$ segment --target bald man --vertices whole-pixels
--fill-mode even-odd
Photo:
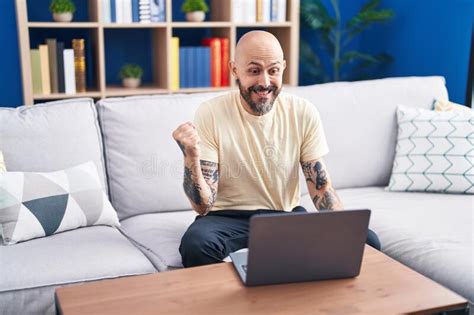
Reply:
[[[312,200],[317,211],[343,209],[343,205],[331,183],[323,158],[329,152],[319,115],[315,107],[307,100],[281,92],[283,75],[286,65],[282,49],[277,39],[270,33],[262,31],[251,31],[242,36],[236,47],[235,60],[228,65],[240,89],[202,103],[195,115],[195,121],[182,124],[172,134],[184,155],[184,190],[194,210],[199,214],[183,236],[179,249],[184,267],[189,267],[220,262],[231,252],[247,247],[250,217],[256,214],[307,211],[299,205],[300,197],[298,169],[301,165]],[[372,231],[368,243],[377,248],[381,248],[376,237]]]

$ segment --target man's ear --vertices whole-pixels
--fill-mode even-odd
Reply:
[[[237,78],[236,68],[235,61],[230,61],[228,65],[230,73],[231,73],[234,78]]]
[[[286,60],[283,60],[283,69],[286,69]]]

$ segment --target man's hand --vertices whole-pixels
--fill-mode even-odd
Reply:
[[[185,122],[187,123],[182,124],[174,131],[172,135],[174,139],[177,143],[181,149],[183,153],[185,158],[193,160],[199,160],[201,154],[199,145],[200,141],[200,138],[194,125],[190,122]]]

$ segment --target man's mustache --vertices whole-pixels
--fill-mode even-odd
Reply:
[[[257,93],[262,92],[272,92],[276,90],[278,88],[274,85],[270,85],[266,87],[261,85],[254,85],[247,89],[251,92],[253,92],[252,91]]]

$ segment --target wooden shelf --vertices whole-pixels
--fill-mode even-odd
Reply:
[[[231,87],[199,88],[184,88],[176,90],[171,90],[171,75],[172,71],[171,62],[172,57],[171,37],[185,33],[191,29],[205,29],[211,33],[207,36],[229,38],[229,50],[230,60],[234,60],[235,46],[239,38],[245,31],[253,29],[264,29],[275,35],[281,43],[287,64],[283,79],[283,85],[298,85],[299,47],[299,0],[287,0],[287,22],[245,23],[233,21],[232,0],[209,0],[210,11],[207,17],[209,21],[197,22],[173,21],[173,4],[176,5],[176,1],[166,0],[166,22],[152,23],[104,23],[101,18],[102,0],[80,0],[87,1],[89,22],[73,22],[67,23],[28,21],[27,4],[36,2],[31,0],[15,0],[16,6],[18,37],[20,49],[20,56],[22,75],[23,101],[25,105],[32,105],[36,101],[84,97],[100,98],[135,95],[209,92],[225,91],[236,88],[234,80],[230,78]],[[38,38],[29,38],[33,36],[42,36],[40,32],[34,30],[50,30],[47,36],[51,38],[56,29],[60,35],[62,30],[68,30],[68,35],[75,32],[84,36],[84,31],[90,30],[88,38],[86,67],[92,67],[93,80],[97,89],[83,93],[71,94],[59,93],[47,95],[37,95],[33,93],[30,54],[30,42],[38,42]],[[123,30],[135,30],[135,32],[146,32],[150,34],[151,46],[150,61],[151,69],[145,69],[151,72],[151,84],[134,89],[125,88],[119,85],[112,85],[107,82],[106,71],[109,61],[105,49],[116,49],[110,46],[112,37],[108,35],[111,29],[119,32]]]
[[[33,97],[34,100],[50,100],[57,99],[72,98],[89,97],[94,98],[98,98],[102,96],[101,92],[96,90],[94,91],[90,91],[79,93],[72,94],[60,93],[55,93],[46,95],[42,95],[34,94]]]
[[[164,88],[159,88],[154,86],[146,85],[136,88],[127,88],[117,85],[107,85],[105,92],[105,97],[120,96],[140,95],[153,94],[162,94],[169,93],[169,90]]]
[[[175,28],[203,28],[222,27],[231,27],[232,23],[230,22],[172,22],[171,25]]]
[[[112,28],[124,29],[133,28],[131,29],[140,28],[166,28],[168,24],[169,23],[162,22],[158,23],[112,23],[100,24],[105,28],[109,28],[114,29]]]
[[[28,22],[27,25],[30,28],[62,28],[60,29],[67,28],[98,28],[99,24],[100,23],[94,22],[71,22],[67,23],[53,22]]]

